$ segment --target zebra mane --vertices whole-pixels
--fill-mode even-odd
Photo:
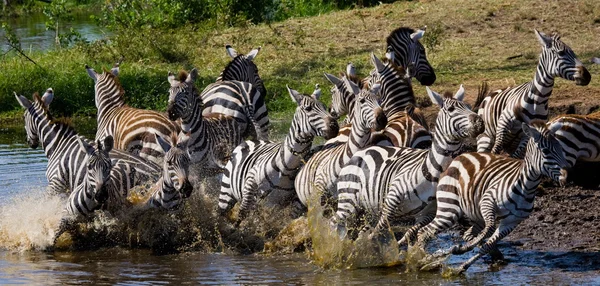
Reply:
[[[386,39],[387,44],[390,45],[392,38],[397,35],[399,36],[402,35],[406,35],[411,36],[409,35],[415,32],[415,30],[414,29],[407,27],[401,27],[392,31],[388,37]]]
[[[529,124],[530,126],[535,128],[542,133],[542,131],[544,131],[548,130],[545,121],[540,119],[533,119]]]
[[[473,109],[473,110],[477,110],[481,105],[486,96],[487,96],[489,89],[488,85],[486,81],[483,81],[478,90],[478,95],[474,104]],[[494,94],[490,94],[490,96],[492,95],[496,95]]]
[[[180,71],[177,77],[177,80],[180,82],[185,82],[185,81],[187,78],[189,74],[185,71],[184,70]]]
[[[224,74],[228,73],[232,67],[237,61],[241,61],[245,60],[245,55],[241,54],[239,54],[227,64],[223,70],[220,75],[220,78],[222,78]],[[248,61],[253,67],[254,65],[255,72],[258,73],[258,68],[252,61]]]
[[[389,63],[390,67],[394,70],[398,72],[402,77],[406,76],[407,73],[405,68],[401,66],[396,65],[393,61],[389,59],[384,57],[381,60],[384,65]],[[407,80],[405,79],[401,79],[405,81]]]
[[[34,101],[41,107],[43,111],[51,122],[54,120],[52,115],[50,112],[48,107],[46,106],[38,92],[35,92],[33,95]]]
[[[125,91],[120,82],[119,78],[109,71],[104,68],[103,69],[103,74],[106,74],[108,78],[112,79],[117,87],[119,91],[119,96],[122,98],[120,99],[124,99],[123,97],[125,93]]]
[[[33,95],[34,100],[42,109],[44,113],[47,117],[51,125],[52,124],[61,125],[74,132],[75,132],[73,125],[72,119],[67,117],[54,118],[48,107],[43,102],[41,97],[37,91]]]

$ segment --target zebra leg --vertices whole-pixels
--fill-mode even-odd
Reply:
[[[246,179],[243,187],[242,194],[242,198],[237,220],[236,225],[238,227],[241,221],[245,219],[250,209],[254,207],[256,203],[258,190],[258,181],[256,177],[256,169],[252,168],[248,173],[245,179]]]
[[[414,241],[416,240],[418,231],[422,228],[428,224],[435,218],[437,207],[437,203],[438,202],[434,201],[429,203],[426,207],[417,214],[416,218],[415,225],[410,228],[398,242],[398,246],[405,245],[405,244],[411,246]]]
[[[491,235],[487,242],[482,245],[478,253],[465,262],[457,269],[459,274],[466,271],[474,262],[482,256],[489,253],[491,254],[495,251],[498,251],[497,246],[497,242],[512,232],[513,229],[518,225],[518,221],[509,221],[505,219],[500,222],[498,227]]]
[[[56,243],[60,237],[64,232],[72,230],[74,226],[75,219],[67,217],[65,217],[61,219],[58,229],[53,238],[53,241],[52,246],[56,245]]]
[[[481,202],[482,206],[481,213],[484,219],[485,226],[481,232],[473,239],[469,240],[466,244],[462,245],[456,245],[450,248],[447,252],[454,254],[462,254],[471,250],[481,243],[481,242],[492,234],[496,228],[495,225],[496,214],[495,213],[496,207],[492,200],[488,197],[489,198],[484,197]]]
[[[345,237],[347,232],[347,224],[350,219],[355,217],[358,211],[359,206],[358,197],[360,191],[361,193],[362,185],[359,177],[351,173],[346,174],[341,174],[338,180],[338,201],[336,214],[334,215],[331,223],[332,227],[336,229],[341,238]]]
[[[377,236],[381,235],[382,230],[390,228],[389,221],[399,208],[401,203],[401,199],[397,192],[392,188],[387,195],[384,201],[383,205],[383,209],[378,221],[369,238],[372,239]]]

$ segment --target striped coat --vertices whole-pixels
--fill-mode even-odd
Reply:
[[[600,112],[596,112],[588,115],[578,115],[570,114],[560,115],[550,120],[547,124],[548,129],[553,133],[556,138],[561,144],[561,145],[570,168],[574,166],[578,160],[585,161],[600,161]]]

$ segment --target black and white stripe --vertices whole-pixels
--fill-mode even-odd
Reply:
[[[379,217],[374,234],[385,227],[394,218],[427,212],[431,208],[425,208],[435,199],[435,189],[439,176],[448,165],[454,156],[460,153],[463,142],[467,138],[473,138],[483,131],[483,122],[477,114],[471,111],[469,106],[462,102],[465,90],[461,87],[453,97],[449,92],[442,96],[426,88],[433,102],[441,108],[437,116],[432,146],[430,150],[422,150],[410,148],[372,146],[356,153],[349,162],[341,171],[337,185],[339,202],[335,219],[339,232],[343,235],[346,230],[346,222],[359,214],[364,213],[371,218],[367,220],[373,223],[375,217]]]
[[[573,167],[577,161],[591,161],[596,162],[600,161],[600,112],[596,112],[588,115],[578,115],[570,114],[560,115],[550,120],[547,124],[548,129],[552,132],[561,145],[567,161],[569,163],[569,167]]]
[[[310,151],[312,142],[315,136],[330,138],[336,135],[338,131],[338,125],[335,119],[327,112],[325,106],[317,99],[320,94],[315,93],[311,96],[305,96],[288,87],[288,91],[293,101],[298,105],[293,118],[289,132],[283,142],[257,141],[247,141],[241,144],[235,149],[223,175],[219,200],[219,209],[221,214],[227,213],[238,201],[241,203],[238,216],[238,223],[246,217],[248,213],[255,205],[258,195],[266,196],[269,203],[280,205],[285,204],[295,197],[294,186],[294,180],[301,166],[305,155]]]
[[[433,68],[427,60],[425,49],[419,41],[423,36],[425,32],[425,29],[416,31],[410,28],[402,27],[391,32],[386,41],[387,45],[395,55],[393,58],[395,65],[405,68],[407,68],[412,64],[415,70],[415,78],[423,85],[430,86],[435,82],[436,76]]]
[[[496,247],[497,242],[510,233],[517,225],[528,217],[533,210],[536,190],[543,177],[548,177],[564,185],[566,178],[566,169],[568,165],[559,142],[546,127],[543,121],[538,121],[522,125],[523,132],[530,138],[526,146],[526,154],[523,160],[486,153],[466,153],[454,159],[446,171],[442,174],[437,191],[437,212],[434,220],[418,231],[418,244],[422,247],[438,232],[449,228],[458,222],[461,217],[467,217],[472,226],[464,235],[466,243],[462,245],[455,245],[442,254],[463,254],[480,245],[479,252],[460,266],[459,271],[465,271],[475,260],[490,252],[501,258],[501,254]]]
[[[521,133],[521,123],[530,123],[533,119],[548,121],[548,101],[552,93],[555,78],[559,77],[576,82],[577,85],[587,85],[591,79],[591,75],[578,59],[570,47],[561,41],[559,36],[555,34],[551,38],[535,29],[535,33],[542,46],[542,52],[540,56],[535,75],[532,81],[518,86],[500,91],[495,91],[485,96],[479,97],[476,105],[481,107],[478,112],[485,122],[485,133],[478,139],[477,148],[478,152],[486,152],[499,153],[511,146],[518,146],[513,153],[513,157],[522,157],[527,138]]]
[[[224,168],[234,148],[243,141],[244,136],[240,129],[241,124],[232,117],[224,115],[220,113],[215,113],[204,116],[202,112],[202,102],[194,83],[198,75],[197,70],[193,69],[189,74],[185,72],[181,72],[177,80],[173,74],[169,74],[168,78],[171,86],[169,90],[169,99],[167,111],[170,119],[175,120],[181,119],[182,127],[183,132],[190,132],[189,147],[192,163],[198,164],[204,169],[220,169]]]

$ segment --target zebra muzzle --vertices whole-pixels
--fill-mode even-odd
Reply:
[[[561,187],[564,187],[566,185],[567,181],[568,173],[567,169],[560,169],[560,174],[558,180],[558,182]]]
[[[193,185],[188,181],[190,180],[185,180],[181,186],[181,187],[179,190],[179,191],[183,198],[187,198],[190,197],[193,190]]]
[[[591,80],[591,75],[587,69],[583,66],[577,66],[577,71],[574,76],[575,81],[576,85],[583,86],[587,86]]]
[[[383,130],[387,125],[388,121],[387,118],[381,109],[379,109],[375,114],[376,117],[374,129],[377,131]]]

